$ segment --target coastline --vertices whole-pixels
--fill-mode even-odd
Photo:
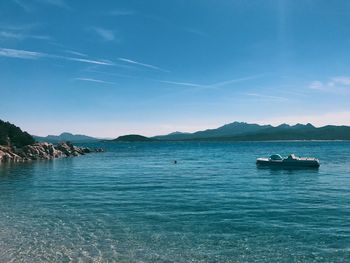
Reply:
[[[11,146],[6,146],[0,145],[0,163],[15,162],[21,162],[39,160],[50,160],[60,158],[65,158],[67,157],[84,155],[90,153],[97,152],[101,152],[105,151],[101,148],[97,148],[93,149],[88,147],[80,147],[76,146],[69,142],[64,142],[56,144],[49,143],[45,142],[36,142],[36,143],[19,148]]]

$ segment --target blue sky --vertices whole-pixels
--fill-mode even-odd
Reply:
[[[0,4],[0,118],[14,123],[33,134],[39,135],[56,134],[65,131],[103,137],[114,137],[122,134],[137,133],[148,135],[162,134],[174,131],[191,131],[216,127],[229,122],[240,121],[277,124],[284,123],[312,123],[318,126],[326,124],[341,124],[350,125],[350,1],[311,1],[263,0],[257,1],[161,0],[135,1],[2,0]]]

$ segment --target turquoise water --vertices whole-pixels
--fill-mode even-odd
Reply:
[[[0,167],[0,262],[14,261],[37,262],[194,262],[350,262],[350,142],[272,142],[206,143],[126,143],[97,145],[106,148],[108,152],[51,161],[41,161]],[[272,153],[305,155],[321,158],[321,167],[317,170],[281,170],[257,169],[254,158],[268,155]]]

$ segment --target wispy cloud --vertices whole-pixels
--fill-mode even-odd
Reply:
[[[109,72],[101,71],[89,68],[84,71],[95,73],[111,76],[124,78],[133,79],[139,79],[139,77],[131,75],[117,73],[113,72]]]
[[[72,57],[56,55],[38,52],[23,50],[0,48],[0,56],[5,57],[11,58],[26,59],[50,58],[53,59],[62,59],[71,61],[75,61],[85,63],[110,66],[114,65],[113,62],[104,60],[96,60],[81,58]]]
[[[13,58],[28,59],[37,59],[45,56],[47,55],[43,53],[30,51],[13,49],[1,48],[0,49],[0,56],[5,57]]]
[[[205,90],[218,89],[222,88],[222,87],[230,84],[242,82],[258,78],[264,76],[264,74],[258,74],[260,75],[255,75],[238,78],[222,81],[210,84],[202,84],[184,81],[161,80],[153,80],[155,81],[168,84],[181,86],[192,87],[191,91],[192,90]]]
[[[254,97],[265,99],[271,100],[275,100],[279,101],[283,100],[284,101],[288,100],[288,98],[277,96],[273,96],[267,95],[256,93],[247,93],[243,95]]]
[[[108,15],[115,16],[127,16],[134,15],[136,12],[132,10],[126,9],[117,9],[113,10],[107,13]]]
[[[87,55],[83,53],[72,50],[65,50],[65,52],[69,54],[74,55],[85,57],[87,57]]]
[[[11,58],[26,59],[36,59],[40,58],[55,59],[60,59],[79,62],[98,65],[113,66],[120,67],[124,67],[124,65],[117,64],[112,61],[108,60],[103,60],[91,59],[87,57],[84,53],[74,52],[70,51],[69,53],[75,53],[76,55],[80,55],[80,57],[63,56],[61,55],[49,54],[41,52],[14,49],[4,48],[0,48],[0,56],[5,57]],[[164,72],[170,72],[155,66],[139,62],[124,58],[119,58],[118,60],[129,64],[141,66],[152,69],[157,70]]]
[[[136,65],[141,66],[152,69],[164,72],[170,72],[170,71],[160,68],[160,67],[149,64],[144,63],[133,60],[126,58],[121,58],[121,57],[117,59],[120,61],[125,62],[127,63]]]
[[[31,32],[40,26],[37,24],[14,24],[16,25],[10,24],[0,24],[0,39],[11,39],[20,40],[31,39],[44,40],[48,41],[53,39],[50,36],[33,33]]]
[[[208,86],[206,87],[217,88],[231,84],[244,81],[252,80],[264,76],[264,74],[257,74],[259,75],[254,75],[238,78],[236,78],[219,82],[210,85],[206,85]]]
[[[340,76],[332,78],[332,81],[336,84],[338,84],[346,86],[350,86],[350,77],[346,76]]]
[[[26,1],[18,0],[14,0],[12,1],[20,7],[27,12],[31,12],[33,10],[32,6],[28,5],[28,2]]]
[[[46,4],[58,7],[63,8],[69,9],[69,5],[63,0],[35,0],[38,2],[44,4]]]
[[[22,31],[27,32],[36,28],[40,27],[40,24],[36,23],[27,24],[29,23],[23,24],[7,24],[1,23],[0,26],[0,28],[4,30],[15,31]]]
[[[0,38],[10,38],[19,40],[28,39],[48,40],[49,40],[53,39],[49,36],[41,35],[29,35],[21,33],[10,31],[0,31]]]
[[[112,41],[116,40],[115,32],[114,31],[103,28],[98,27],[94,27],[91,29],[105,41]]]
[[[36,9],[34,1],[35,2],[39,4],[43,4],[50,5],[61,8],[70,9],[69,5],[63,0],[37,0],[33,1],[17,0],[13,0],[13,2],[19,6],[24,10],[27,12],[32,12]]]
[[[330,78],[328,81],[322,81],[316,80],[311,82],[308,87],[311,89],[320,91],[333,92],[338,92],[342,90],[350,88],[350,77],[346,76],[338,76]]]
[[[109,61],[95,60],[79,58],[68,57],[56,56],[57,57],[63,58],[68,60],[80,62],[92,64],[102,65],[106,65],[110,66],[114,65],[114,63]]]
[[[202,37],[208,37],[209,35],[205,32],[198,29],[187,27],[189,28],[183,28],[183,30],[189,33]]]
[[[6,31],[0,31],[0,38],[7,38],[22,39],[23,37],[22,35],[17,33]]]
[[[98,79],[91,78],[87,78],[81,77],[80,78],[76,78],[76,80],[83,81],[92,82],[106,84],[115,84],[117,83],[111,82],[110,82]]]
[[[196,87],[200,87],[203,85],[187,82],[179,82],[173,81],[159,80],[155,80],[158,82],[169,84],[183,86]]]
[[[320,81],[314,81],[310,83],[309,86],[310,89],[319,90],[323,90],[324,88],[324,83]]]
[[[169,20],[169,19],[164,17],[152,15],[143,15],[144,18],[148,19],[160,24],[165,25],[170,28],[170,29],[187,33],[190,33],[191,35],[203,37],[207,37],[209,36],[208,33],[199,28],[195,28],[191,26],[184,27],[179,25],[177,22]]]

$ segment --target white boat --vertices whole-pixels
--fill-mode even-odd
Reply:
[[[281,155],[277,154],[273,154],[268,158],[257,158],[256,163],[259,166],[283,167],[291,167],[295,168],[304,167],[316,168],[320,166],[320,162],[317,158],[305,157],[298,157],[293,154],[292,154],[287,157],[283,158]]]

